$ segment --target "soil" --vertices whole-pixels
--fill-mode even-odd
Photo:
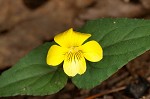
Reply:
[[[76,29],[82,26],[86,21],[94,19],[106,17],[117,18],[124,17],[131,18],[150,19],[150,0],[15,0],[15,2],[12,0],[0,0],[0,72],[4,71],[12,66],[22,57],[34,48],[47,41],[52,41],[54,36],[59,33],[71,27]],[[117,72],[101,84],[90,90],[85,90],[76,88],[69,80],[68,84],[61,91],[55,94],[47,96],[17,96],[13,97],[1,98],[0,99],[134,99],[150,99],[150,51],[147,52],[133,60],[127,64]]]

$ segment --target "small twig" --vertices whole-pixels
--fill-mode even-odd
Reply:
[[[92,96],[85,98],[88,99],[92,99],[103,96],[104,95],[116,92],[123,90],[127,87],[124,86],[122,87],[121,87],[110,90],[103,91],[102,93],[99,93]]]

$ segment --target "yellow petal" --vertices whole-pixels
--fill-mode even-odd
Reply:
[[[65,58],[63,66],[64,71],[68,76],[72,76],[72,77],[76,75],[76,74],[80,74],[80,75],[84,73],[86,70],[86,63],[84,58],[82,54],[81,56],[82,53],[79,53],[70,55],[69,54],[65,56]]]
[[[88,39],[91,35],[92,34],[87,34],[73,31],[72,27],[71,29],[68,30],[55,36],[54,38],[55,42],[59,44],[60,46],[67,47],[78,46],[82,45],[84,41]]]
[[[94,41],[90,41],[81,46],[81,51],[82,49],[85,58],[90,61],[95,62],[100,61],[103,57],[103,52],[102,48],[99,44],[99,43],[93,40]]]
[[[62,62],[64,59],[64,55],[67,51],[68,50],[64,48],[57,45],[52,45],[49,50],[47,56],[47,64],[53,66],[59,65],[61,62],[62,64]]]

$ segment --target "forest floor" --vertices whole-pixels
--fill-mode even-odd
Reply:
[[[15,64],[19,59],[25,55],[34,48],[47,41],[51,41],[55,35],[59,33],[72,27],[76,29],[84,25],[86,21],[101,18],[131,18],[150,19],[150,0],[15,0],[15,2],[12,0],[0,0],[0,73],[6,70]],[[4,98],[0,99],[133,99],[133,98],[137,99],[141,98],[142,99],[150,99],[150,51],[147,52],[133,60],[127,64],[117,72],[102,83],[94,88],[90,90],[85,90],[76,88],[70,81],[60,92],[52,95],[36,97],[30,96],[19,96]]]

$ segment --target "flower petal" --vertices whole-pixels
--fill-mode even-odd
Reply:
[[[64,48],[57,45],[52,45],[49,50],[47,56],[47,64],[53,66],[59,65],[64,59],[64,55],[67,51],[68,50]]]
[[[59,44],[61,46],[65,47],[78,46],[82,45],[84,41],[88,39],[91,35],[92,34],[87,34],[73,31],[72,27],[71,29],[68,30],[55,36],[54,38],[55,42]]]
[[[70,56],[72,57],[68,57],[68,55],[66,55],[63,66],[64,71],[68,76],[72,76],[72,77],[76,75],[76,74],[80,74],[80,75],[84,73],[86,70],[86,66],[85,57],[84,59],[83,55],[78,56],[80,53],[78,55],[76,54]]]
[[[90,61],[95,62],[100,61],[103,57],[103,52],[102,48],[99,44],[99,43],[93,40],[94,41],[90,41],[81,46],[81,51],[82,49],[85,58]]]

